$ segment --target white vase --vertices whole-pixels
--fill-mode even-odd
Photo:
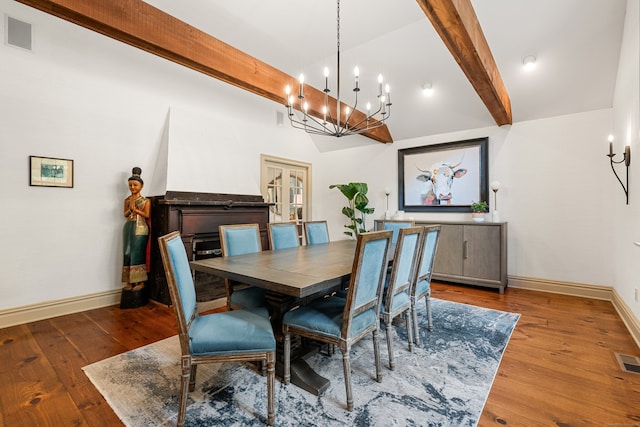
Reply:
[[[472,217],[473,221],[478,222],[484,222],[485,220],[485,213],[483,212],[472,212]]]

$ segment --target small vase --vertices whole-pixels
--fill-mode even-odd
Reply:
[[[485,220],[485,213],[483,212],[472,212],[472,217],[473,221],[478,222],[484,222]]]

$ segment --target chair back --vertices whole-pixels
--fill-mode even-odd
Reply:
[[[194,319],[198,316],[197,309],[196,294],[188,258],[183,241],[178,230],[158,238],[159,246],[171,299],[176,317],[181,346],[182,350],[182,354],[189,354],[189,328]]]
[[[417,266],[413,285],[416,289],[420,283],[423,282],[430,284],[433,267],[439,236],[441,229],[439,225],[425,227],[422,244],[421,251],[417,261]]]
[[[323,220],[324,221],[310,221],[304,223],[304,228],[305,238],[307,245],[321,244],[329,242],[329,237],[328,230],[327,221]]]
[[[351,330],[355,318],[359,316],[357,329],[361,329],[372,322],[378,322],[382,293],[388,262],[388,252],[392,235],[391,230],[362,233],[358,235],[356,249],[343,317],[341,334],[343,338],[350,338]]]
[[[286,222],[282,223],[268,223],[268,235],[271,249],[275,250],[296,247],[298,247],[300,243],[298,235],[298,225],[294,222]]]
[[[262,246],[259,227],[259,224],[235,224],[233,225],[219,225],[219,232],[221,247],[223,256],[233,256],[251,253],[262,252]]]
[[[394,297],[402,293],[406,293],[405,301],[408,303],[409,293],[413,280],[417,266],[417,259],[419,258],[424,230],[422,226],[403,228],[399,229],[399,234],[395,249],[394,259],[384,297],[384,306],[386,312],[392,312],[394,307]]]
[[[415,221],[407,220],[384,220],[382,226],[382,230],[393,230],[392,244],[396,244],[399,234],[399,230],[403,228],[411,227],[415,227]]]

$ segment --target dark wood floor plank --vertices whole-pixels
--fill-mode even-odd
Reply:
[[[32,336],[27,326],[22,325],[9,328],[0,329],[0,352],[2,360],[0,364],[0,398],[4,424],[8,426],[75,426],[86,425],[83,417],[47,358]]]
[[[177,334],[173,309],[164,305],[151,302],[145,306],[134,309],[121,309],[117,306],[108,307],[103,309],[87,311],[87,316],[111,335],[116,340],[130,350]]]
[[[30,324],[30,331],[61,380],[64,386],[89,425],[117,425],[121,423],[102,396],[82,371],[83,367],[89,364],[127,351],[127,349],[96,325],[83,312]]]

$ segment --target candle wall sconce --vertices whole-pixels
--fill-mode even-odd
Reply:
[[[609,141],[609,154],[606,156],[609,157],[612,170],[614,174],[620,183],[622,187],[626,197],[626,204],[629,205],[629,193],[628,195],[629,187],[629,167],[631,158],[630,151],[630,146],[626,144],[622,160],[614,161],[614,156],[617,156],[613,152],[613,137],[611,134],[608,139]],[[614,164],[619,164],[624,163],[626,167],[626,186],[625,186],[615,170]]]

